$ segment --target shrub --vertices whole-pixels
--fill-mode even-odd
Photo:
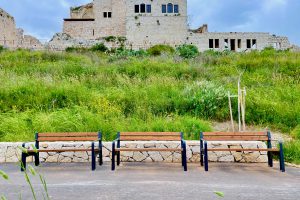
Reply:
[[[108,36],[103,39],[107,42],[115,42],[117,38],[118,37],[112,36]]]
[[[298,140],[300,140],[300,125],[298,125],[291,133],[292,137]]]
[[[105,43],[100,43],[98,44],[97,44],[91,47],[92,52],[93,51],[106,52],[109,50],[104,44]]]
[[[176,48],[178,49],[176,49],[180,56],[187,59],[196,57],[199,53],[198,48],[196,46],[192,45],[188,45],[184,44],[185,45],[181,45]]]
[[[67,52],[79,52],[80,53],[88,51],[88,49],[83,47],[79,47],[71,46],[73,47],[68,47],[64,50]]]
[[[4,51],[4,48],[1,44],[0,47],[0,52]]]
[[[146,51],[151,55],[156,56],[158,56],[162,54],[162,53],[173,54],[175,51],[176,50],[172,47],[168,45],[156,45],[154,46],[153,46]]]
[[[295,164],[300,164],[300,140],[293,140],[295,141],[291,141],[284,144],[284,151],[285,157],[285,161],[290,162],[297,163]]]

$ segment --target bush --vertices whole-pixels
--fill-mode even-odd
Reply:
[[[173,54],[175,51],[176,50],[172,47],[168,45],[156,45],[152,47],[147,50],[147,51],[150,55],[157,56],[158,56],[164,53],[171,54]]]
[[[0,52],[4,51],[4,48],[1,44],[0,47]]]
[[[68,47],[64,50],[67,52],[79,52],[79,53],[88,51],[88,49],[83,47],[79,47],[71,46],[73,47]]]
[[[195,58],[199,53],[198,48],[196,46],[192,45],[188,45],[184,44],[185,45],[181,45],[176,48],[178,49],[176,49],[180,56],[187,59],[191,58]]]
[[[290,162],[292,162],[296,164],[300,164],[300,140],[293,140],[295,141],[291,141],[284,144],[284,151],[285,157],[285,161]]]
[[[292,137],[295,139],[300,140],[300,125],[298,125],[291,133]]]
[[[97,44],[91,47],[92,52],[93,51],[106,52],[109,50],[104,44],[105,43],[100,43],[98,44]]]

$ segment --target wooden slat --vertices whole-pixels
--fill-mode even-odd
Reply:
[[[94,141],[98,140],[98,137],[40,137],[39,136],[38,141]]]
[[[268,139],[268,137],[264,136],[204,136],[203,139],[207,141],[267,141]]]
[[[208,149],[208,151],[266,151],[277,152],[280,150],[276,149],[238,149],[234,148],[230,149],[229,148],[225,149]]]
[[[182,149],[174,148],[116,148],[116,151],[179,151],[177,152],[182,151]]]
[[[203,135],[206,136],[267,136],[267,132],[204,132]]]
[[[121,132],[120,135],[123,136],[179,136],[182,134],[179,132]]]
[[[120,139],[122,141],[180,141],[181,139],[181,137],[179,136],[122,136],[121,134]]]
[[[92,149],[48,149],[50,150],[46,149],[39,149],[38,152],[75,152],[88,151],[92,151]],[[28,152],[35,152],[35,150],[28,150]],[[94,150],[98,152],[100,150],[96,149]]]
[[[38,133],[39,137],[85,137],[94,136],[98,136],[98,133],[96,132],[68,132],[64,133]]]

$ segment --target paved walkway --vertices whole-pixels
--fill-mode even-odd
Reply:
[[[149,163],[145,164],[135,163],[126,163],[121,166],[114,172],[110,171],[110,166],[108,162],[102,167],[97,166],[97,171],[91,172],[89,163],[76,164],[44,164],[39,168],[39,172],[45,176],[47,181],[50,196],[53,200],[76,199],[81,199],[86,200],[93,199],[128,199],[132,200],[161,199],[165,200],[184,199],[201,199],[210,200],[219,199],[237,200],[241,199],[250,200],[295,200],[300,199],[300,169],[287,167],[287,172],[283,173],[279,172],[277,165],[272,169],[263,164],[238,164],[210,163],[210,172],[205,172],[197,164],[189,164],[189,172],[184,172],[179,164],[165,164]],[[13,164],[0,164],[0,169],[5,171],[10,177],[9,183],[0,178],[0,197],[3,193],[9,200],[16,200],[21,193],[23,199],[32,199],[30,190],[17,166]],[[41,187],[37,176],[33,181],[38,194],[38,199],[43,199],[41,193]],[[220,198],[213,191],[222,191],[226,197]]]

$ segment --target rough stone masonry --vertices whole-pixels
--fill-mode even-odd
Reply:
[[[176,152],[150,152],[121,152],[121,160],[124,162],[181,162],[181,154]],[[215,162],[243,162],[250,163],[259,162],[257,163],[267,162],[267,152],[250,152],[246,151],[242,152],[216,152],[209,152],[209,160]],[[64,163],[73,162],[91,162],[91,152],[64,152],[58,153],[54,152],[44,153],[40,153],[40,162],[60,162]],[[21,151],[18,147],[22,146],[22,143],[4,143],[0,143],[0,163],[19,162]],[[121,142],[121,147],[134,148],[177,148],[180,146],[180,142],[153,142]],[[209,148],[262,148],[266,148],[266,144],[262,142],[240,142],[209,142],[208,145]],[[46,149],[91,148],[91,142],[50,142],[48,143],[40,143],[40,149]],[[188,162],[200,162],[200,141],[187,141],[187,156]],[[111,152],[112,142],[103,142],[103,162],[111,162]],[[34,143],[28,143],[26,147],[31,148]],[[32,161],[32,157],[28,157],[28,162]]]

